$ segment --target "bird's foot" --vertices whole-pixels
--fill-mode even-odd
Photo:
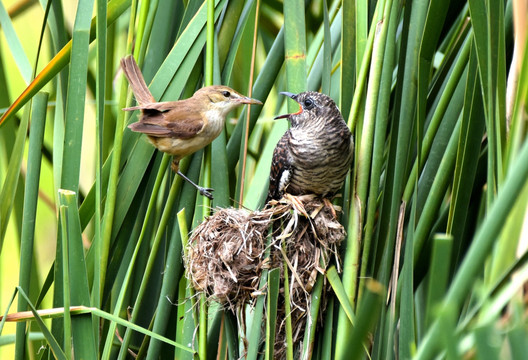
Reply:
[[[180,176],[186,181],[197,189],[202,196],[205,196],[211,200],[213,200],[213,196],[211,192],[215,189],[202,187],[198,185],[191,180],[181,172],[178,169],[177,174]]]
[[[323,201],[326,207],[328,207],[331,213],[336,220],[337,218],[337,214],[333,204],[332,203],[328,198],[323,198]]]
[[[292,194],[285,193],[283,197],[289,202],[296,211],[306,217],[310,217],[309,216],[305,208],[302,196],[290,195]]]
[[[213,191],[215,190],[211,188],[200,187],[202,186],[198,186],[196,187],[199,192],[202,196],[205,196],[211,200],[213,200],[214,199],[212,194],[212,190]]]

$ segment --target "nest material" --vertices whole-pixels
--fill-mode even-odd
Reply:
[[[332,206],[328,200],[322,200],[312,195],[298,196],[287,195],[279,201],[274,202],[263,210],[251,212],[243,209],[219,209],[194,230],[190,240],[188,254],[186,260],[187,273],[196,291],[205,293],[209,299],[217,300],[234,311],[241,308],[253,298],[253,294],[257,293],[262,269],[281,268],[281,280],[284,272],[284,263],[288,264],[290,299],[294,342],[298,348],[301,340],[311,299],[309,295],[317,277],[317,273],[324,273],[333,256],[339,267],[338,247],[347,234],[336,218],[336,208]],[[283,358],[285,353],[284,323],[278,322],[275,350],[275,358]],[[280,306],[277,318],[282,320],[286,317],[284,306]],[[279,304],[284,302],[284,285],[281,281]],[[271,248],[269,258],[263,259],[267,242]],[[272,237],[268,241],[268,234],[271,229]]]
[[[271,215],[265,212],[257,213],[251,213],[242,209],[227,208],[218,210],[195,229],[189,243],[188,255],[186,261],[189,276],[197,292],[205,292],[207,297],[218,301],[223,304],[228,303],[233,309],[237,304],[249,301],[249,294],[258,284],[260,270],[262,266],[261,262],[267,230]]]

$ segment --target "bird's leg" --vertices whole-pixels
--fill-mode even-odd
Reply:
[[[202,187],[198,185],[191,180],[178,170],[177,173],[180,176],[185,180],[192,185],[199,191],[201,195],[208,197],[209,199],[213,200],[213,196],[211,192],[215,189]]]
[[[173,159],[173,161],[171,165],[172,170],[197,189],[202,196],[205,196],[212,200],[213,200],[213,196],[211,192],[215,190],[211,188],[205,188],[200,186],[195,183],[182,173],[179,169],[179,160]]]
[[[309,218],[309,216],[305,208],[302,196],[290,195],[292,194],[285,193],[284,196],[285,199],[289,200],[293,208],[304,216],[308,218]]]

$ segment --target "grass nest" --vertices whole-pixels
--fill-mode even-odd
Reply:
[[[333,258],[339,270],[338,247],[347,234],[335,215],[341,210],[326,200],[310,195],[296,196],[286,195],[281,200],[270,202],[265,209],[257,211],[230,208],[217,210],[194,230],[189,241],[188,250],[185,260],[188,277],[196,292],[205,292],[207,299],[217,301],[238,314],[243,314],[242,308],[265,290],[258,287],[263,269],[281,268],[281,278],[277,319],[286,319],[284,305],[284,267],[288,266],[288,271],[293,337],[296,351],[299,350],[311,301],[310,294],[319,273],[323,275]],[[277,323],[275,349],[275,358],[285,357],[285,321]],[[319,314],[325,309],[322,305]],[[268,250],[270,256],[265,256]]]

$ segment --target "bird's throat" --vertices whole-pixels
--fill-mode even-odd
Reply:
[[[224,127],[226,114],[224,114],[221,110],[215,109],[211,109],[213,110],[208,110],[205,114],[208,124],[209,125],[204,127],[203,134],[204,137],[209,137],[216,138],[220,134]]]

